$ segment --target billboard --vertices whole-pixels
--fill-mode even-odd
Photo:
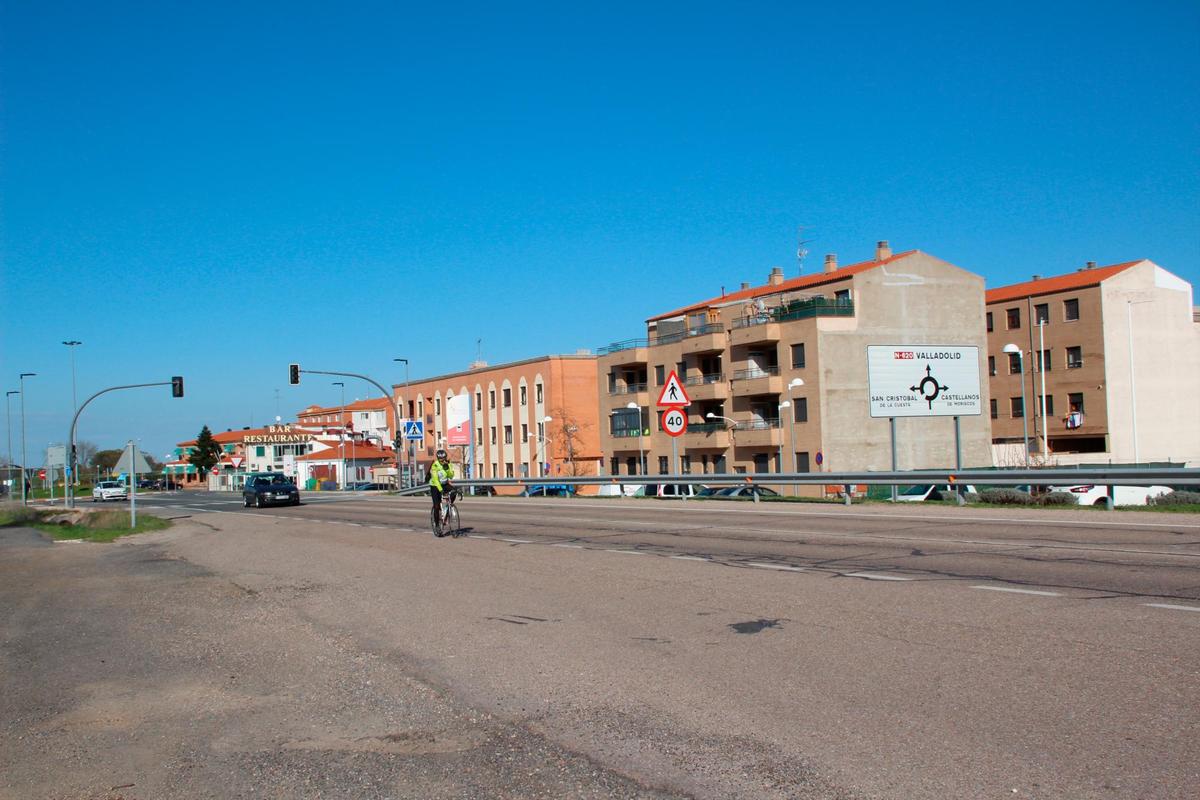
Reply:
[[[466,446],[470,444],[469,420],[470,416],[470,396],[467,392],[454,396],[448,397],[446,401],[446,445],[451,446]]]
[[[978,415],[982,413],[978,347],[973,346],[905,345],[872,345],[867,348],[868,370],[868,385],[871,417],[921,417]]]

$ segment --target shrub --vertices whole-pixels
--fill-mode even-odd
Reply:
[[[983,489],[979,494],[979,498],[986,503],[1006,505],[1030,505],[1034,503],[1033,498],[1027,493],[1008,488]]]
[[[42,517],[37,510],[15,503],[7,503],[0,507],[0,526],[21,526],[36,522]]]
[[[1176,490],[1164,495],[1150,499],[1150,504],[1163,506],[1174,505],[1188,505],[1195,504],[1200,505],[1200,491]]]
[[[1057,506],[1078,505],[1078,499],[1074,494],[1067,492],[1051,492],[1042,496],[1038,501],[1042,506]]]

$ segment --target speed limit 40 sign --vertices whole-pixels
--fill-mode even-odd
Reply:
[[[687,415],[679,408],[670,408],[662,412],[662,428],[668,435],[678,437],[687,431]]]

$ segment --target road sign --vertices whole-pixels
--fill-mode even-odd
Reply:
[[[657,406],[667,408],[689,406],[691,402],[676,372],[672,370],[663,386],[657,401]]]
[[[687,415],[678,407],[666,409],[662,414],[662,428],[669,436],[678,437],[687,431]]]
[[[45,479],[46,477],[46,470],[44,469],[40,469],[38,473],[38,477],[41,479]]]
[[[815,458],[815,461],[818,466],[822,466],[824,459],[822,451],[817,451]]]
[[[220,473],[220,466],[216,464],[214,464],[210,471],[211,471],[212,474],[217,475]]]
[[[126,446],[114,468],[119,471],[125,473],[148,474],[153,472],[144,456],[140,450],[136,451],[136,458],[131,458],[131,446]]]
[[[240,468],[243,461],[243,457],[238,456],[234,456],[229,459],[235,469]]]
[[[867,347],[869,405],[871,417],[882,418],[980,415],[982,411],[979,360],[979,348],[973,346],[901,345],[872,345]]]
[[[404,436],[406,440],[414,441],[423,440],[424,436],[423,421],[419,420],[406,420],[404,423]]]

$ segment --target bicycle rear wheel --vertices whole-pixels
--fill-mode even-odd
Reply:
[[[456,505],[451,505],[448,510],[445,529],[448,534],[456,536],[461,532],[461,525],[459,512]]]

